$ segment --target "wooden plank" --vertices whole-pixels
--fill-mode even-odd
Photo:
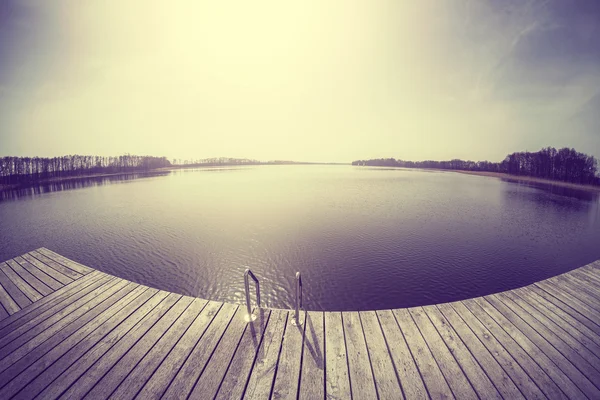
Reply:
[[[551,330],[529,313],[506,296],[501,295],[486,296],[486,300],[502,313],[533,341],[537,341],[545,353],[574,381],[589,384],[583,379],[582,373],[590,381],[600,386],[600,372],[594,368],[600,368],[600,361],[590,352],[568,335],[563,335],[559,337],[560,331]],[[599,397],[600,397],[600,390],[595,388]],[[577,352],[569,344],[577,347]],[[555,324],[554,328],[561,329]],[[549,322],[546,318],[544,321]]]
[[[160,365],[171,350],[187,330],[200,313],[207,303],[207,301],[202,299],[194,299],[190,305],[181,315],[177,320],[143,358],[112,394],[110,398],[117,399],[132,399],[139,391],[148,380],[153,373]]]
[[[172,380],[188,357],[197,342],[202,336],[214,317],[221,308],[222,303],[218,302],[210,301],[202,311],[159,367],[137,395],[136,398],[141,399],[160,399]]]
[[[209,359],[224,333],[235,315],[237,319],[243,321],[243,310],[237,313],[239,306],[231,304],[225,303],[221,308],[211,323],[202,337],[195,346],[187,360],[182,366],[164,394],[162,398],[167,399],[174,399],[187,398],[192,390],[196,382],[204,370]]]
[[[14,260],[10,260],[6,262],[16,274],[17,274],[36,291],[43,296],[47,296],[55,291],[52,289],[26,270],[18,263]]]
[[[244,398],[251,399],[256,399],[269,398],[274,380],[284,332],[288,317],[288,311],[284,310],[272,310],[269,322],[262,342],[257,355],[254,366],[251,372],[244,396]]]
[[[65,391],[85,372],[111,348],[135,327],[168,296],[169,292],[161,291],[156,292],[156,289],[149,289],[149,293],[153,296],[148,300],[132,314],[123,321],[117,320],[117,324],[116,328],[112,329],[112,323],[102,328],[94,335],[77,349],[73,358],[77,360],[73,363],[64,371],[60,368],[58,377],[39,394],[38,398],[57,398]],[[81,356],[78,350],[86,349],[89,344],[93,346]],[[102,337],[107,330],[111,332]]]
[[[445,377],[455,397],[462,399],[464,398],[474,399],[478,396],[455,359],[448,349],[435,327],[431,322],[421,307],[409,308],[409,312],[426,342],[432,354]]]
[[[42,329],[35,329],[31,331],[33,335],[22,335],[5,346],[0,351],[0,363],[4,366],[11,366],[6,371],[16,368],[13,364],[19,359],[35,349],[36,354],[40,352],[37,347],[53,337],[60,331],[62,333],[83,322],[88,318],[93,318],[99,310],[103,310],[103,306],[100,306],[107,299],[115,293],[127,285],[128,281],[119,281],[109,287],[101,288],[96,292],[91,294],[87,302],[82,306],[73,311],[51,325],[47,326]],[[0,376],[4,376],[4,371]]]
[[[300,326],[294,325],[294,312],[289,314],[282,343],[276,376],[271,397],[279,399],[296,399],[299,392],[298,386],[300,379],[305,321],[306,316],[304,311],[299,311],[299,318]]]
[[[61,319],[68,316],[74,311],[83,306],[94,297],[98,295],[104,290],[117,283],[118,281],[107,276],[100,279],[76,294],[70,299],[73,301],[66,301],[47,311],[15,329],[9,330],[5,335],[0,338],[0,359],[2,358],[1,354],[5,346],[16,340],[22,343],[32,338]]]
[[[358,312],[342,312],[342,319],[347,351],[348,366],[350,379],[352,398],[377,398],[377,394],[372,370],[360,319]]]
[[[571,347],[597,369],[600,368],[600,345],[593,340],[591,340],[584,335],[577,329],[558,317],[548,310],[527,301],[513,292],[509,292],[498,295],[505,303],[514,310],[513,304],[519,307],[538,321],[545,327],[555,333],[554,334]],[[537,330],[547,339],[544,329],[543,331]]]
[[[598,260],[596,261],[591,263],[580,268],[586,270],[589,272],[593,273],[597,273],[600,278],[600,260]]]
[[[398,378],[381,328],[375,311],[359,312],[360,321],[362,325],[367,348],[379,399],[404,399]]]
[[[391,310],[381,310],[376,312],[395,368],[398,375],[404,396],[408,399],[427,398],[428,396],[425,386],[415,362],[398,324]]]
[[[454,398],[453,394],[432,354],[410,314],[406,309],[398,309],[393,312],[406,340],[426,386],[430,397],[434,399],[450,398]]]
[[[600,335],[600,325],[595,322],[594,321],[562,301],[544,290],[534,285],[531,285],[525,288],[529,291],[542,298],[546,302],[543,304],[551,304],[562,310],[580,323],[596,333]]]
[[[5,310],[6,310],[7,314],[12,315],[21,309],[18,304],[14,301],[10,295],[2,285],[0,282],[0,302]],[[2,319],[4,320],[6,318],[6,317]]]
[[[74,346],[72,342],[76,335],[71,335],[68,340],[62,342],[43,357],[38,360],[19,375],[16,379],[33,379],[17,394],[16,399],[32,399],[46,388],[92,347],[101,340],[118,325],[129,317],[154,295],[158,291],[140,285],[118,302],[125,305],[115,313],[107,320],[99,324],[102,320],[97,318],[93,323],[88,324],[76,333],[80,335],[92,331]],[[50,389],[41,398],[48,398]]]
[[[2,305],[0,302],[0,320],[2,320],[8,317],[9,315],[8,313]]]
[[[600,276],[597,276],[594,272],[584,268],[579,268],[570,272],[570,274],[580,280],[584,281],[593,286],[597,288],[600,287]]]
[[[490,398],[501,399],[503,398],[494,385],[486,373],[482,368],[447,320],[435,306],[428,306],[422,308],[435,328],[449,350],[475,390],[480,398]],[[420,330],[424,334],[424,328]],[[438,347],[443,344],[437,343]],[[518,397],[521,397],[519,392]]]
[[[88,398],[97,399],[103,399],[108,398],[128,374],[156,343],[162,336],[188,307],[194,299],[190,297],[185,296],[180,298],[177,302],[126,352],[94,386],[86,395]]]
[[[4,268],[0,268],[0,284],[10,296],[17,304],[21,308],[23,308],[32,303],[32,302],[13,282],[4,272]],[[0,266],[5,264],[1,263],[0,262]]]
[[[70,276],[65,275],[51,267],[45,264],[31,255],[32,254],[25,254],[21,256],[21,257],[51,277],[64,285],[66,285],[74,281],[75,279],[68,277]]]
[[[33,275],[39,280],[54,291],[60,289],[65,285],[53,278],[37,267],[27,261],[23,258],[19,256],[14,259],[17,262],[26,270]]]
[[[126,285],[108,298],[76,322],[70,325],[47,340],[34,351],[24,357],[5,371],[11,370],[8,379],[9,383],[0,390],[0,398],[10,398],[26,387],[27,384],[44,370],[46,366],[51,364],[77,344],[95,329],[130,302],[139,292],[139,285],[125,281]],[[31,398],[20,393],[18,398],[26,399]],[[29,390],[43,389],[34,387]]]
[[[218,344],[195,385],[189,397],[190,399],[205,398],[214,399],[217,394],[220,385],[225,375],[239,343],[246,329],[248,324],[245,320],[246,311],[244,306],[240,306]]]
[[[83,275],[52,260],[37,251],[33,251],[28,253],[30,255],[43,263],[59,272],[64,275],[74,280],[81,278]]]
[[[450,303],[454,310],[469,326],[474,333],[494,357],[526,398],[543,398],[547,396],[551,398],[565,398],[558,386],[546,375],[544,367],[550,370],[555,370],[547,358],[542,360],[543,366],[539,366],[533,358],[538,353],[534,353],[535,345],[530,350],[528,343],[523,342],[525,349],[506,332],[500,325],[475,303],[466,300],[460,302]],[[568,378],[559,372],[554,374],[564,380]],[[510,330],[512,326],[505,327]]]
[[[351,395],[349,372],[347,358],[346,344],[344,336],[342,317],[341,313],[337,312],[328,312],[324,314],[325,322],[325,362],[326,394],[327,398],[334,399],[348,399]]]
[[[547,316],[555,321],[555,322],[561,320],[573,329],[575,329],[582,334],[587,336],[588,338],[596,343],[600,343],[600,338],[599,333],[589,328],[587,325],[583,324],[571,315],[551,302],[546,301],[535,292],[529,288],[525,287],[512,292],[522,298],[535,307]]]
[[[577,285],[583,288],[593,296],[597,297],[600,296],[598,292],[598,288],[600,288],[600,279],[582,269],[578,269],[560,276],[567,279]]]
[[[510,364],[514,361],[502,346],[489,334],[484,340],[490,342],[487,348],[470,327],[464,319],[462,319],[450,304],[440,304],[436,306],[424,307],[430,316],[434,315],[433,308],[440,312],[436,318],[432,318],[435,324],[439,325],[439,319],[444,318],[448,326],[452,328],[469,350],[471,354],[478,362],[503,398],[512,399],[523,399],[524,397],[506,372],[492,354],[496,353],[501,362],[508,368],[512,368]],[[477,330],[485,332],[485,328],[477,322],[478,326]],[[476,378],[471,378],[471,382],[478,388],[481,383],[475,383]]]
[[[92,284],[103,276],[100,272],[90,274],[85,277],[66,286],[23,309],[19,312],[0,322],[0,337],[7,333],[12,331],[23,325],[71,296]]]
[[[529,371],[529,375],[535,380],[538,386],[547,396],[552,398],[560,396],[559,392],[562,391],[568,398],[579,398],[583,396],[582,388],[577,380],[575,383],[560,367],[555,364],[555,360],[549,357],[544,350],[546,346],[538,340],[534,341],[524,332],[519,329],[522,324],[516,325],[506,317],[504,312],[500,312],[490,303],[482,298],[471,300],[469,308],[475,312],[479,312],[478,317],[484,318],[484,314],[502,327],[502,328],[522,349],[521,351],[528,354],[538,365],[545,373],[536,375]],[[590,392],[588,384],[585,383],[586,391]]]
[[[324,313],[310,311],[306,313],[305,339],[304,337],[302,366],[299,399],[321,399],[325,398],[325,373],[324,364],[325,360],[324,347]]]
[[[259,309],[257,313],[257,319],[253,322],[248,324],[246,329],[225,374],[215,400],[239,399],[242,398],[247,383],[259,349],[261,346],[263,335],[267,326],[270,321],[270,310],[266,309]]]
[[[342,312],[342,323],[344,327],[344,336],[346,339],[346,346],[348,361],[348,370],[350,374],[350,388],[353,398],[362,399],[371,399],[377,397],[377,390],[375,387],[375,381],[367,347],[358,312]]]
[[[571,307],[589,318],[593,321],[600,321],[600,314],[586,303],[580,300],[575,296],[564,286],[559,288],[545,281],[534,283],[534,286],[536,286],[552,295]]]
[[[92,268],[86,266],[69,259],[50,250],[43,247],[36,250],[37,252],[42,254],[47,257],[83,275],[87,274],[94,271]]]
[[[34,302],[44,297],[37,291],[28,283],[21,277],[6,263],[0,263],[0,268],[4,273],[15,285],[31,302]]]
[[[572,296],[587,304],[591,308],[597,313],[600,313],[600,307],[598,304],[600,301],[596,294],[590,293],[587,286],[572,282],[572,278],[563,275],[552,278],[552,282],[559,288],[565,292],[568,292]]]
[[[82,398],[93,388],[103,375],[107,373],[118,361],[162,316],[168,312],[171,308],[179,299],[181,295],[170,293],[159,305],[154,308],[132,329],[126,334],[113,346],[105,353],[82,375],[78,378],[60,398],[65,399]]]

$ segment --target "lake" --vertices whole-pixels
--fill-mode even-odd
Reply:
[[[405,307],[457,300],[516,288],[577,268],[600,258],[600,201],[597,193],[448,172],[342,166],[298,165],[184,170],[147,175],[82,179],[0,194],[0,260],[6,260],[42,246],[101,271],[161,289],[210,299],[242,303],[244,299],[243,273],[248,265],[260,279],[263,304],[277,308],[293,308],[295,272],[302,272],[306,310],[362,310]]]

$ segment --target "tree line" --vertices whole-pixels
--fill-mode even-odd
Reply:
[[[175,167],[196,167],[219,166],[244,165],[277,165],[300,164],[311,164],[304,162],[298,162],[281,160],[261,161],[253,159],[239,158],[220,157],[218,158],[192,159],[173,159],[171,164]]]
[[[29,183],[56,178],[79,176],[94,174],[115,173],[152,170],[158,168],[172,166],[166,157],[141,156],[127,154],[125,155],[112,157],[81,155],[70,155],[50,158],[38,157],[0,157],[0,183],[9,185]]]
[[[574,183],[600,185],[600,176],[598,176],[598,160],[594,157],[578,152],[574,149],[564,148],[558,150],[552,147],[548,147],[536,152],[515,152],[506,156],[504,160],[500,162],[480,161],[476,162],[457,159],[446,161],[411,161],[397,160],[393,158],[383,159],[359,160],[352,162],[352,165],[382,166],[412,168],[422,168],[497,172],[520,176],[529,176]]]

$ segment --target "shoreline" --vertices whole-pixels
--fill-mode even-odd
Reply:
[[[29,188],[35,186],[56,183],[80,179],[85,179],[100,178],[116,176],[129,175],[143,173],[148,173],[153,172],[158,170],[150,170],[146,171],[134,171],[124,172],[102,173],[88,174],[75,176],[57,177],[50,178],[31,182],[15,184],[0,184],[0,191],[9,190],[22,189]]]
[[[504,173],[485,171],[474,171],[427,168],[414,168],[419,170],[428,171],[449,172],[486,177],[491,177],[516,181],[540,183],[574,189],[583,190],[600,193],[600,186],[588,185],[534,177],[514,175]],[[79,179],[83,179],[98,178],[146,173],[161,173],[183,169],[182,167],[161,167],[154,170],[88,174],[76,176],[57,177],[21,184],[4,185],[0,184],[0,192],[7,190],[22,189],[35,186]],[[185,166],[188,168],[205,168],[245,166],[243,165],[215,165],[202,167],[194,166]],[[299,164],[303,166],[308,164]]]
[[[436,170],[439,171],[452,172],[485,177],[492,177],[516,181],[540,183],[553,185],[563,187],[574,189],[591,191],[596,192],[600,192],[600,186],[581,184],[548,179],[528,176],[511,175],[511,174],[495,172],[483,171],[448,170]]]

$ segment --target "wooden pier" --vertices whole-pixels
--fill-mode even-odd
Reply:
[[[517,290],[461,301],[415,308],[358,312],[301,312],[301,326],[292,325],[293,310],[257,309],[258,318],[252,323],[245,323],[245,306],[188,297],[141,285],[92,269],[42,248],[0,264],[0,399],[82,399],[162,399],[299,398],[308,399],[497,398],[513,399],[524,398],[600,399],[600,261]]]

